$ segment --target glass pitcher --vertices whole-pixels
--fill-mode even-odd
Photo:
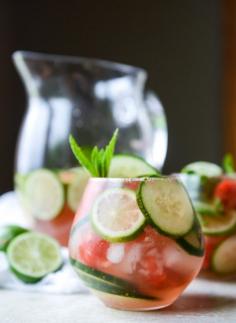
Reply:
[[[71,152],[68,141],[68,137],[71,133],[88,152],[93,145],[104,146],[116,128],[120,128],[117,152],[138,154],[160,170],[163,165],[167,150],[167,126],[164,111],[160,102],[153,92],[144,92],[147,75],[145,70],[131,66],[102,60],[19,51],[13,54],[13,60],[23,80],[28,97],[28,105],[19,136],[16,154],[16,165],[15,186],[24,207],[33,220],[34,226],[39,230],[54,236],[61,244],[66,245],[71,224],[78,204],[89,176],[85,171],[77,167],[77,162]]]

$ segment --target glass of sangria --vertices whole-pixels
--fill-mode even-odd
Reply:
[[[150,177],[136,178],[90,178],[87,185],[75,218],[70,235],[69,252],[72,265],[78,275],[88,288],[109,307],[125,310],[152,310],[165,307],[173,303],[198,273],[201,267],[203,258],[203,241],[199,223],[189,197],[181,183],[174,177],[159,177],[154,175]]]
[[[234,170],[229,171],[229,165],[225,164],[223,168],[215,164],[207,162],[195,162],[184,167],[183,171],[179,178],[185,186],[189,193],[192,199],[194,207],[198,215],[204,236],[205,244],[205,254],[201,274],[202,277],[213,279],[227,279],[236,278],[236,178]]]

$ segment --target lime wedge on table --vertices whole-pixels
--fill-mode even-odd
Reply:
[[[98,198],[95,203],[92,212],[92,222],[95,229],[103,238],[109,241],[114,242],[121,242],[130,240],[134,238],[141,230],[145,222],[145,218],[138,206],[136,200],[136,194],[132,191],[127,189],[117,188],[104,191]]]
[[[181,172],[184,173],[188,173],[195,174],[201,176],[212,177],[216,177],[222,175],[223,171],[221,167],[213,163],[202,161],[197,161],[199,162],[194,162],[187,165],[183,168]]]
[[[7,252],[9,263],[11,269],[19,279],[27,283],[36,283],[48,274],[57,270],[62,264],[62,259],[59,244],[53,239],[45,235],[39,233],[31,232],[29,233],[25,233],[19,236],[12,240],[8,247]]]
[[[0,227],[0,251],[6,251],[9,244],[15,237],[28,231],[26,228],[21,227],[17,225],[7,225]]]

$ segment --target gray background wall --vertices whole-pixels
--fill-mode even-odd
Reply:
[[[16,139],[22,117],[25,110],[26,100],[23,88],[11,62],[11,53],[18,49],[85,56],[107,59],[144,67],[149,73],[149,84],[159,95],[165,107],[169,126],[169,148],[165,168],[166,172],[176,171],[183,165],[193,160],[200,159],[219,162],[222,156],[221,127],[221,82],[222,66],[221,4],[220,0],[180,0],[124,1],[95,1],[91,2],[78,0],[62,2],[54,1],[17,2],[2,0],[0,4],[0,120],[0,193],[12,188],[12,177]]]

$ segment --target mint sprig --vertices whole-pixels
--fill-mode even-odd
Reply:
[[[88,170],[93,177],[107,177],[108,175],[110,165],[114,152],[117,140],[118,133],[118,129],[116,129],[110,141],[106,147],[99,149],[96,145],[93,149],[91,153],[90,157],[87,157],[85,153],[81,147],[78,144],[72,135],[71,134],[69,138],[70,146],[74,155],[81,165],[82,166]]]
[[[232,154],[229,153],[225,155],[223,159],[223,167],[224,171],[226,174],[230,174],[235,173],[235,170],[234,159],[232,155]]]

